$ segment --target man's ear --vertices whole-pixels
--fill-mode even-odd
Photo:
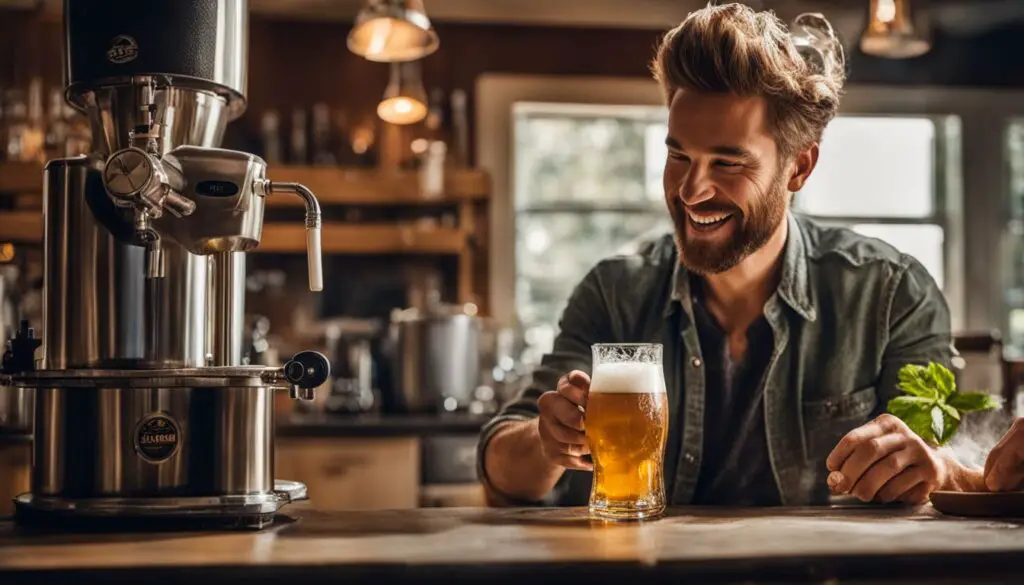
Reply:
[[[794,163],[787,187],[790,192],[797,192],[801,190],[814,169],[818,160],[819,148],[817,143],[812,143],[810,146],[798,152],[795,158]]]

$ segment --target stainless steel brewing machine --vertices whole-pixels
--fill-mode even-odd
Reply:
[[[280,368],[243,365],[245,253],[259,246],[266,198],[287,195],[304,199],[310,290],[321,291],[320,208],[314,194],[300,184],[272,182],[265,161],[251,154],[219,148],[225,127],[245,110],[249,7],[240,0],[64,0],[66,100],[91,118],[94,140],[90,155],[49,161],[45,168],[44,308],[40,339],[26,322],[7,343],[0,385],[35,389],[34,449],[30,492],[15,498],[16,519],[21,521],[135,519],[151,524],[162,519],[207,519],[232,526],[263,527],[283,505],[306,496],[302,483],[274,480],[274,391],[289,389],[293,398],[308,399],[329,374],[329,362],[318,352],[301,352]]]

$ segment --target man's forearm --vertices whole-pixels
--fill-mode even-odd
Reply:
[[[534,419],[527,421],[511,421],[503,424],[487,445],[484,455],[484,467],[488,482],[489,498],[492,502],[501,503],[508,497],[528,501],[540,500],[552,489],[564,471],[563,467],[549,462],[543,455],[538,427],[539,419]]]

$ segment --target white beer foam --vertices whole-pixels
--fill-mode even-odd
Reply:
[[[591,379],[590,393],[639,393],[650,394],[666,392],[664,377],[661,365],[637,362],[600,363],[594,370]]]

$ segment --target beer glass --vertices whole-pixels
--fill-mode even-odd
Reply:
[[[666,508],[663,461],[668,428],[668,404],[662,362],[662,344],[594,344],[592,348],[593,366],[589,395],[585,412],[585,431],[593,462],[593,481],[589,504],[590,513],[599,518],[614,520],[635,520],[660,516]]]

